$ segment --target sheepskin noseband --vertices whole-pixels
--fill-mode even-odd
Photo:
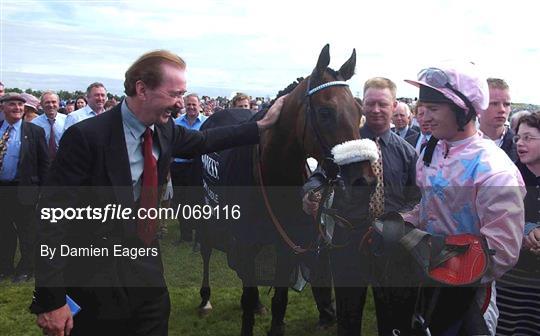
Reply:
[[[359,139],[345,142],[337,145],[332,148],[331,152],[333,155],[335,163],[340,166],[356,162],[366,161],[368,160],[373,164],[379,157],[376,143],[369,139]]]

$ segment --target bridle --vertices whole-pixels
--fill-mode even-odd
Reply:
[[[317,121],[315,109],[312,108],[312,96],[318,92],[330,87],[337,86],[350,86],[344,81],[340,81],[338,80],[324,83],[314,88],[311,88],[311,77],[308,78],[306,94],[304,98],[305,102],[306,114],[303,136],[305,140],[307,126],[309,122],[318,144],[323,151],[323,161],[322,166],[329,179],[336,179],[339,173],[339,166],[335,163],[330,146],[322,134],[319,123]]]
[[[338,183],[340,170],[339,166],[335,161],[330,146],[321,133],[320,125],[316,121],[316,116],[315,111],[312,107],[312,96],[318,92],[330,87],[339,86],[349,87],[348,83],[338,80],[325,83],[311,89],[311,76],[308,80],[306,93],[304,97],[305,102],[306,114],[303,137],[305,138],[308,121],[310,123],[319,145],[323,150],[324,161],[322,165],[327,177],[327,182],[321,188],[325,197],[329,197],[334,186]],[[321,207],[315,219],[319,234],[319,238],[314,248],[312,243],[310,247],[305,248],[293,242],[280,223],[272,209],[266,189],[263,182],[261,162],[259,154],[258,167],[258,171],[261,191],[265,204],[265,206],[276,229],[283,240],[296,254],[300,254],[310,251],[320,251],[320,239],[325,240],[327,245],[329,244],[321,226],[321,216],[323,212]],[[325,213],[340,221],[344,221],[350,225],[344,218],[336,217],[329,213]],[[323,198],[321,205],[327,201]]]

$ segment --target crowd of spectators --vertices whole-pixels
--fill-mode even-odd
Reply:
[[[491,78],[486,81],[489,87],[490,101],[488,108],[479,112],[475,131],[485,139],[490,139],[516,164],[537,199],[527,199],[524,247],[521,251],[522,258],[527,259],[502,278],[500,286],[497,282],[492,283],[493,296],[484,317],[492,334],[510,335],[518,331],[527,334],[531,328],[540,326],[539,318],[521,314],[516,307],[531,309],[536,315],[540,310],[538,303],[528,304],[519,298],[519,294],[540,297],[538,290],[526,289],[526,283],[538,283],[540,271],[537,264],[540,253],[540,225],[538,221],[539,206],[538,202],[539,164],[540,157],[530,158],[540,146],[531,147],[530,142],[539,141],[539,112],[523,111],[511,111],[510,87],[504,80]],[[386,84],[385,79],[378,78],[378,82],[368,83],[364,95],[364,100],[357,99],[366,112],[367,123],[360,125],[363,135],[385,142],[381,155],[392,159],[383,162],[384,181],[390,181],[393,176],[407,175],[402,182],[408,186],[414,184],[414,166],[418,157],[424,151],[432,136],[430,125],[424,118],[426,111],[425,99],[395,98],[395,87],[394,83]],[[5,96],[4,84],[0,82],[0,102],[22,104],[24,121],[40,127],[35,129],[35,136],[44,138],[37,142],[35,151],[45,150],[49,158],[54,158],[63,133],[73,124],[106,112],[115,107],[122,101],[108,95],[104,84],[95,82],[89,85],[85,94],[72,99],[62,100],[55,91],[44,91],[39,98],[29,93],[10,93]],[[16,283],[27,281],[32,278],[33,271],[31,267],[33,250],[30,243],[34,236],[31,225],[22,230],[20,221],[30,219],[17,217],[1,226],[13,226],[7,234],[0,236],[0,243],[4,252],[1,256],[0,281],[9,278]],[[196,130],[214,113],[226,108],[250,109],[254,114],[264,109],[270,103],[268,98],[254,97],[238,91],[231,98],[202,96],[192,93],[185,96],[184,107],[178,115],[173,115],[176,124]],[[365,289],[350,288],[342,292],[336,291],[340,305],[352,305],[351,300],[355,301],[355,309],[348,312],[353,314],[345,324],[348,329],[360,330],[360,325],[351,322],[351,318],[361,316],[365,297]],[[191,159],[177,157],[171,163],[169,186],[190,186],[187,176],[192,168]],[[387,208],[399,211],[411,201],[418,202],[418,195],[401,199],[402,190],[387,190]],[[386,106],[388,118],[373,117],[374,111],[380,107],[371,105],[376,93],[384,92],[391,104]],[[387,297],[395,294],[377,288],[374,292],[378,308],[397,304]],[[10,129],[3,120],[12,121],[12,115],[5,117],[0,104],[0,126],[4,126],[0,135],[8,135],[0,141],[0,149],[9,141]],[[177,242],[192,241],[192,226],[186,222],[180,222],[181,234]],[[23,259],[18,266],[13,265],[17,238]],[[6,168],[12,159],[0,150],[0,173],[2,173],[2,161]],[[351,272],[351,267],[337,264],[338,268],[337,274]],[[385,320],[391,320],[388,316],[384,317],[378,312],[380,330],[384,329]],[[175,203],[188,203],[192,200],[175,194]],[[14,179],[0,180],[0,187],[12,186]],[[23,208],[23,204],[11,201],[10,206]],[[392,203],[392,197],[399,198],[399,202]],[[497,300],[496,292],[500,292],[501,302]],[[522,293],[514,289],[525,287]],[[12,176],[20,176],[15,169]],[[8,107],[16,110],[19,105]],[[40,171],[48,167],[36,167]]]

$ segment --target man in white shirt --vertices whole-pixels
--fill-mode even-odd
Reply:
[[[32,120],[33,123],[43,128],[45,132],[46,141],[48,145],[49,153],[51,160],[55,157],[58,146],[64,130],[66,115],[58,113],[59,105],[59,96],[53,91],[45,91],[40,98],[41,105],[45,113]]]
[[[404,139],[411,144],[419,155],[423,149],[424,149],[431,136],[431,127],[429,123],[425,121],[424,115],[426,107],[420,102],[418,102],[416,108],[416,118],[419,124],[420,129],[420,133],[409,136]]]
[[[95,116],[105,111],[104,105],[107,100],[107,91],[103,84],[98,82],[90,84],[86,91],[86,95],[88,103],[85,107],[73,112],[68,115],[65,122],[64,131],[74,124],[81,121]]]

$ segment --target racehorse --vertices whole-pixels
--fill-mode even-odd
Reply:
[[[316,237],[316,226],[295,223],[307,217],[302,211],[302,204],[299,190],[306,180],[306,159],[313,156],[340,186],[336,191],[342,193],[346,199],[363,199],[367,209],[370,195],[361,188],[352,188],[372,185],[375,179],[370,165],[375,158],[363,154],[366,145],[372,153],[374,144],[367,140],[360,140],[359,127],[361,115],[361,107],[354,98],[346,82],[355,74],[356,54],[354,50],[350,58],[336,71],[328,67],[330,61],[329,44],[321,50],[316,66],[310,76],[291,85],[277,96],[288,93],[279,119],[276,125],[262,134],[260,144],[254,155],[253,172],[264,200],[263,212],[259,216],[270,218],[278,240],[275,244],[277,253],[277,263],[274,283],[275,291],[272,301],[272,324],[269,335],[283,335],[290,274],[296,263],[295,256],[310,252],[315,254],[320,245],[314,242],[308,243],[300,237],[304,231],[309,232],[308,237]],[[253,334],[254,314],[258,299],[258,293],[253,275],[252,263],[248,262],[248,271],[241,275],[243,283],[242,307],[243,311],[241,335],[248,336]],[[199,307],[201,312],[211,309],[208,265],[212,246],[203,234],[201,238],[201,252],[204,264],[203,284],[200,291],[202,302]],[[251,258],[250,253],[244,253],[245,258]]]

